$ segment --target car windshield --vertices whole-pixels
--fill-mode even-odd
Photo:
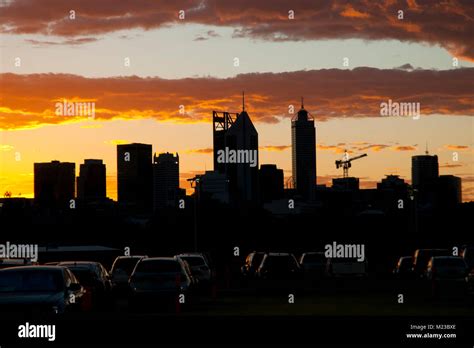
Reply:
[[[188,256],[186,257],[182,257],[182,259],[188,262],[188,264],[192,267],[201,266],[205,266],[205,261],[200,257],[194,257]]]
[[[412,261],[411,257],[402,257],[404,258],[400,258],[398,264],[399,267],[408,267],[412,265]]]
[[[114,264],[112,270],[112,272],[116,272],[117,270],[121,270],[126,272],[127,275],[130,275],[133,271],[133,270],[140,259],[138,258],[120,258],[122,259],[117,259]]]
[[[173,260],[157,260],[155,261],[146,261],[140,262],[137,266],[136,273],[177,273],[182,271],[178,262]]]
[[[274,270],[283,269],[293,269],[297,267],[296,264],[295,260],[290,256],[269,256],[265,261],[265,267],[267,267],[270,269],[276,269]]]
[[[0,293],[11,292],[57,292],[62,290],[63,286],[62,276],[60,271],[38,270],[31,270],[26,271],[22,270],[23,271],[18,271],[0,272]]]
[[[446,269],[464,269],[466,268],[465,263],[462,259],[454,259],[448,258],[450,259],[434,259],[433,263],[435,267]]]

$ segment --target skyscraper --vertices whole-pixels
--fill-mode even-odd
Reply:
[[[303,99],[301,108],[293,119],[291,124],[292,152],[292,171],[294,186],[297,193],[307,200],[312,200],[315,198],[316,184],[316,133],[314,120],[304,108]]]
[[[430,156],[427,151],[425,155],[418,155],[412,157],[412,184],[414,188],[419,189],[423,189],[433,185],[434,185],[439,175],[438,157],[436,155]]]
[[[106,167],[102,160],[96,159],[85,159],[84,164],[80,164],[80,170],[79,175],[77,178],[77,197],[84,200],[89,201],[101,200],[106,198]]]
[[[260,191],[263,202],[268,202],[274,200],[280,199],[283,197],[284,189],[284,174],[282,169],[278,169],[275,164],[265,164],[261,165],[259,173],[260,187]]]
[[[229,181],[226,175],[221,173],[217,171],[206,171],[205,174],[197,176],[197,182],[195,188],[195,195],[198,190],[199,199],[202,200],[212,199],[222,203],[229,203],[230,199],[229,194]]]
[[[258,133],[245,109],[245,103],[243,98],[243,103],[242,112],[238,114],[234,120],[231,114],[223,112],[221,117],[218,112],[213,113],[214,138],[214,170],[226,175],[229,181],[229,186],[231,201],[241,203],[257,203],[259,198],[258,179]],[[226,156],[219,156],[225,152]]]
[[[152,207],[153,180],[152,171],[152,145],[135,143],[130,144],[117,145],[117,162],[118,202],[142,210],[150,211]]]
[[[69,201],[74,198],[75,190],[75,163],[53,161],[49,163],[34,163],[34,188],[35,202],[43,206],[56,207],[62,207],[66,208],[69,204]]]
[[[176,152],[176,156],[170,153],[162,153],[157,156],[154,154],[153,165],[153,205],[155,211],[168,206],[176,206],[179,193],[179,156]]]
[[[438,179],[437,191],[438,197],[437,196],[438,205],[442,207],[452,207],[458,204],[462,203],[462,179],[459,177],[451,175],[440,175]]]

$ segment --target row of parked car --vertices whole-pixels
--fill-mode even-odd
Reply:
[[[357,259],[347,258],[326,258],[324,252],[309,252],[303,253],[298,260],[293,254],[289,253],[259,252],[255,251],[247,255],[244,265],[241,267],[241,273],[244,278],[250,280],[293,279],[318,280],[325,277],[368,277],[368,265],[366,261],[359,262]]]
[[[432,291],[432,295],[438,295],[442,288],[448,286],[456,286],[459,292],[474,292],[474,247],[468,246],[464,246],[461,250],[459,256],[453,256],[453,251],[448,249],[416,249],[412,256],[403,256],[399,258],[393,271],[394,276],[400,280],[423,280],[430,283]]]
[[[42,265],[32,263],[27,260],[0,260],[0,312],[14,313],[53,314],[63,314],[70,311],[86,311],[111,307],[118,296],[126,296],[132,304],[150,303],[160,299],[174,303],[178,295],[188,295],[207,287],[213,282],[213,276],[210,261],[205,254],[189,253],[168,257],[126,256],[117,257],[109,273],[100,262],[76,261],[52,262]]]

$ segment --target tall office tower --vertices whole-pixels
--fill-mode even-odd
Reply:
[[[459,177],[451,175],[440,175],[438,179],[437,184],[438,205],[444,207],[453,207],[458,204],[462,203],[462,179]]]
[[[412,184],[415,189],[423,189],[429,186],[434,185],[439,175],[438,157],[436,155],[430,156],[427,150],[425,155],[418,155],[412,157]]]
[[[307,200],[314,200],[316,188],[316,133],[314,120],[304,108],[303,98],[301,108],[293,119],[291,124],[292,152],[292,171],[294,187],[297,193]]]
[[[96,159],[85,159],[83,164],[80,165],[80,170],[79,175],[77,178],[77,197],[86,201],[94,201],[101,200],[106,198],[106,167],[102,160]]]
[[[259,173],[260,187],[260,191],[263,202],[267,202],[280,199],[283,197],[284,189],[284,174],[282,169],[278,169],[275,164],[265,164],[261,165]]]
[[[199,200],[204,201],[210,199],[215,200],[222,203],[230,203],[229,190],[229,181],[226,175],[221,173],[217,171],[206,171],[205,174],[196,176],[197,180],[195,188],[195,195],[198,190]]]
[[[150,211],[152,207],[153,187],[152,158],[152,145],[135,143],[130,144],[117,145],[117,162],[118,202],[142,211]]]
[[[235,119],[232,114],[226,112],[221,113],[214,111],[213,116],[214,165],[214,170],[226,175],[229,181],[229,189],[232,202],[255,204],[259,201],[258,176],[258,133],[245,109],[245,102],[243,98],[243,104],[242,113],[236,114]]]
[[[75,190],[75,163],[53,161],[49,163],[34,163],[34,188],[35,202],[43,206],[54,207],[63,207],[65,208],[69,206],[69,201],[74,198]]]
[[[179,197],[179,156],[176,152],[176,156],[170,153],[162,153],[157,156],[154,154],[153,165],[153,202],[154,210],[156,211],[168,206],[172,207],[177,205],[177,201]]]

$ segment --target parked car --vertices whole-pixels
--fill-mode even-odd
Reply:
[[[324,252],[306,252],[301,255],[299,262],[300,266],[304,273],[305,279],[310,280],[316,280],[321,278],[324,276],[327,262]]]
[[[131,275],[137,263],[141,260],[148,256],[137,255],[132,256],[118,256],[115,260],[111,268],[110,272],[113,289],[117,291],[121,291],[128,290],[128,282]]]
[[[205,257],[201,254],[195,253],[178,254],[177,257],[187,262],[191,270],[192,275],[197,278],[200,284],[202,285],[211,283],[213,279],[211,269],[207,262]]]
[[[60,266],[67,267],[74,274],[81,284],[86,290],[89,301],[90,300],[91,308],[95,309],[102,308],[108,308],[111,304],[111,292],[112,286],[108,272],[101,263],[89,261],[63,261],[57,264]]]
[[[413,259],[413,265],[412,269],[416,277],[424,277],[427,265],[431,257],[438,256],[451,256],[449,250],[445,249],[418,249],[414,252]]]
[[[425,279],[431,283],[432,293],[433,296],[438,296],[441,292],[448,293],[452,292],[456,295],[465,295],[467,291],[467,278],[469,273],[467,265],[462,257],[454,256],[434,256],[429,260],[425,274]]]
[[[406,279],[410,278],[413,274],[412,269],[413,264],[413,260],[412,256],[404,256],[400,257],[393,271],[394,276],[399,279]]]
[[[261,263],[257,271],[257,277],[262,288],[271,288],[275,290],[283,290],[289,287],[299,287],[299,283],[302,279],[302,271],[294,255],[290,253],[266,253],[263,258]]]
[[[368,277],[368,265],[367,260],[359,261],[355,258],[327,258],[326,271],[327,276],[332,277]]]
[[[186,269],[185,262],[178,257],[153,257],[143,259],[138,262],[129,280],[130,292],[130,303],[132,307],[139,306],[146,303],[148,305],[164,302],[168,304],[175,304],[179,295],[185,295],[185,303],[188,303],[193,284],[192,277]]]
[[[247,257],[246,258],[245,263],[241,268],[241,272],[244,277],[250,278],[254,278],[256,275],[259,267],[265,255],[265,252],[260,252],[254,251],[250,253],[249,253]]]
[[[0,270],[0,311],[4,317],[8,312],[9,315],[43,317],[47,317],[61,315],[71,311],[77,311],[81,309],[82,300],[85,292],[77,279],[71,271],[65,267],[51,266],[21,266],[19,267],[11,268]]]

